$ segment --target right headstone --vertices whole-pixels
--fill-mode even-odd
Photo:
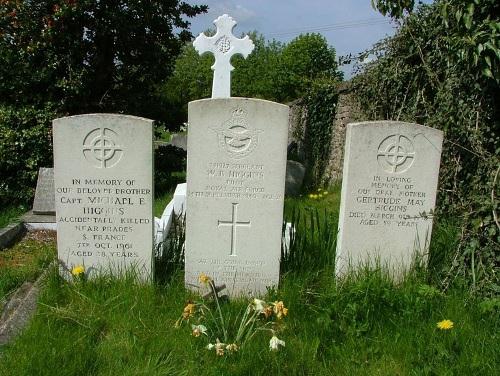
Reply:
[[[425,258],[432,230],[432,214],[435,204],[443,136],[441,131],[428,127],[415,124],[392,121],[352,123],[347,126],[336,261],[336,275],[339,277],[345,274],[349,269],[378,262],[396,275],[409,268],[417,252]]]

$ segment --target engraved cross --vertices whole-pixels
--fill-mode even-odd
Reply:
[[[238,226],[241,227],[251,227],[251,223],[250,221],[242,222],[237,222],[237,208],[238,204],[236,203],[232,203],[232,217],[231,221],[224,221],[218,220],[218,227],[224,226],[228,226],[232,227],[231,238],[231,251],[230,256],[236,256],[236,229]]]
[[[236,20],[225,14],[216,19],[214,23],[217,27],[217,31],[215,35],[211,37],[207,37],[204,33],[200,33],[193,43],[196,50],[200,55],[209,52],[213,53],[215,57],[215,62],[211,68],[214,72],[212,91],[212,98],[226,98],[230,97],[231,83],[231,72],[234,68],[230,62],[232,55],[239,54],[246,58],[251,53],[254,48],[254,44],[248,35],[241,39],[235,37],[232,33],[232,31],[236,24]]]

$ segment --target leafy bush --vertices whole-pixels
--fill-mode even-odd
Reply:
[[[40,110],[31,106],[17,108],[9,106],[0,106],[0,207],[19,203],[24,204],[31,204],[39,168],[52,166],[52,134],[51,121],[58,116],[50,105]]]
[[[178,177],[175,173],[183,173],[186,169],[186,151],[177,147],[170,145],[165,145],[157,148],[154,153],[155,163],[154,179],[155,185],[155,194],[158,195],[174,188],[179,183],[185,181],[185,176]]]
[[[401,27],[395,36],[380,43],[370,52],[379,58],[363,68],[363,74],[356,79],[360,101],[369,119],[388,119],[415,122],[443,130],[445,136],[441,165],[438,202],[439,211],[455,217],[460,224],[460,241],[455,252],[448,260],[448,276],[445,280],[445,288],[457,276],[464,276],[470,279],[472,287],[493,295],[500,290],[498,272],[500,260],[500,226],[497,213],[499,205],[500,167],[499,72],[500,48],[498,44],[500,4],[494,0],[439,0],[430,5],[422,5],[414,13],[403,19]],[[392,14],[391,2],[400,10],[402,5],[409,6],[411,2],[390,1],[379,1],[387,12]]]

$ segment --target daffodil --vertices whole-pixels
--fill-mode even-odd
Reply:
[[[277,351],[279,350],[279,346],[285,346],[285,341],[278,339],[274,334],[269,343],[270,352],[271,351]]]
[[[254,310],[260,313],[263,313],[266,307],[266,302],[262,300],[255,298],[254,299],[252,303],[252,306]]]
[[[203,333],[203,335],[207,335],[207,328],[203,325],[192,325],[192,335],[195,337],[200,337]]]
[[[85,273],[85,267],[81,265],[76,265],[78,266],[73,267],[72,272],[73,275],[77,277]]]
[[[313,194],[309,194],[308,196],[311,200],[312,199],[314,195]]]
[[[261,312],[265,317],[266,319],[272,316],[273,312],[273,308],[269,306],[267,306],[267,308],[266,306],[262,312]]]
[[[454,324],[451,320],[446,319],[446,320],[441,321],[437,323],[437,328],[439,328],[441,330],[448,330],[453,328]]]
[[[328,191],[324,191],[323,194],[324,195],[328,195],[329,192]]]
[[[288,314],[288,310],[284,305],[283,301],[277,301],[273,303],[273,310],[276,315],[277,318],[280,319]]]
[[[182,317],[187,320],[188,319],[191,317],[192,317],[196,310],[196,308],[195,304],[191,303],[188,303],[185,307],[183,311]]]
[[[235,343],[231,344],[230,344],[226,346],[226,350],[229,352],[237,352],[239,350],[239,346]]]
[[[205,274],[203,273],[202,272],[199,276],[199,283],[202,284],[207,284],[211,282],[211,278]]]
[[[216,354],[219,356],[223,356],[224,354],[225,344],[220,342],[219,341],[217,338],[215,346]]]

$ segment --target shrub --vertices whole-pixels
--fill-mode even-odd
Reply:
[[[40,110],[30,106],[18,108],[7,106],[0,106],[0,206],[16,204],[30,204],[33,195],[39,168],[52,166],[52,135],[51,120],[58,117],[50,105]]]

